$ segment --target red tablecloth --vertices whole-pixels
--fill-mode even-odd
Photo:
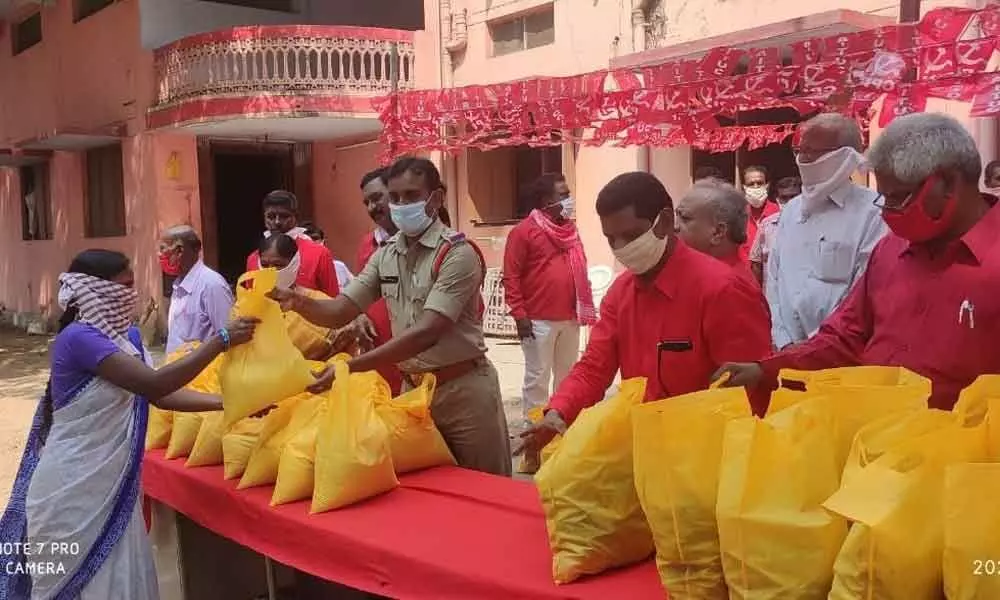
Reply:
[[[438,468],[401,477],[401,487],[363,503],[318,515],[308,515],[308,501],[270,508],[271,486],[237,491],[234,481],[224,481],[222,467],[184,468],[181,460],[166,461],[161,450],[146,453],[143,477],[144,492],[218,534],[273,559],[319,577],[365,591],[403,599],[519,600],[524,599],[661,599],[665,597],[653,561],[591,577],[570,585],[556,586],[551,580],[551,559],[541,505],[533,484],[452,467]]]

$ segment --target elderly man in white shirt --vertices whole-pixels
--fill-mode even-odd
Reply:
[[[159,255],[162,269],[177,272],[169,307],[166,351],[170,353],[189,342],[203,342],[215,335],[228,323],[234,300],[233,294],[226,280],[218,273],[205,265],[201,259],[202,242],[193,228],[187,225],[179,225],[166,230],[159,241]]]
[[[874,203],[879,194],[869,188],[855,184],[850,176],[864,165],[862,133],[854,120],[839,114],[827,113],[815,117],[803,125],[799,143],[795,150],[802,181],[802,193],[783,207],[766,271],[765,293],[772,313],[772,342],[779,349],[805,340],[815,333],[826,318],[840,303],[865,269],[873,248],[886,231],[879,209]]]

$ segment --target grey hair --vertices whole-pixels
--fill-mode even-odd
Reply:
[[[738,190],[732,184],[712,178],[700,180],[694,183],[685,196],[703,201],[711,208],[716,221],[727,225],[728,239],[735,244],[742,244],[747,240],[748,204],[744,194]]]
[[[837,134],[837,142],[840,147],[851,147],[860,152],[863,151],[863,138],[861,130],[858,124],[854,119],[839,113],[821,113],[806,122],[803,126],[803,135],[811,129],[816,128],[833,131]]]
[[[867,158],[876,175],[880,173],[887,174],[907,185],[917,185],[939,170],[957,170],[968,183],[977,183],[982,171],[982,161],[974,140],[967,130],[955,118],[939,113],[915,113],[896,118],[883,130],[868,152]]]
[[[196,252],[200,252],[202,248],[202,243],[195,229],[189,225],[178,225],[169,228],[164,232],[163,237],[174,242],[178,242],[184,247]]]

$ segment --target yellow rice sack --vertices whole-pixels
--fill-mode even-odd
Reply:
[[[146,450],[166,448],[170,440],[173,423],[173,412],[160,409],[154,406],[150,405],[145,445]]]
[[[314,420],[322,403],[322,396],[304,393],[279,403],[276,408],[262,418],[261,429],[252,449],[245,469],[238,485],[238,489],[274,484],[277,480],[282,453],[288,443]]]
[[[404,473],[441,465],[455,465],[456,461],[432,419],[430,406],[435,390],[436,380],[433,374],[425,374],[419,386],[395,398],[377,402],[375,406],[376,412],[389,430],[393,464],[397,473]]]
[[[228,432],[222,436],[222,445],[224,472],[224,479],[228,480],[238,478],[244,473],[253,448],[263,427],[263,418],[248,418],[239,422]]]
[[[338,360],[334,362],[336,370],[336,381],[326,400],[328,408],[321,416],[315,456],[315,487],[310,512],[314,514],[343,507],[394,489],[398,484],[392,460],[389,431],[376,413],[375,405],[391,399],[391,389],[376,371],[350,373],[346,360]]]
[[[196,439],[184,467],[210,466],[222,464],[223,460],[222,443],[222,412],[213,412],[205,414],[198,432]]]
[[[186,457],[191,453],[196,441],[203,421],[206,415],[213,414],[209,412],[175,412],[174,421],[170,440],[164,455],[168,459]]]

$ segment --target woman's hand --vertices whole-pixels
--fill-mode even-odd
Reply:
[[[239,317],[231,321],[226,327],[228,334],[228,340],[226,340],[229,347],[234,347],[249,342],[253,337],[256,325],[261,321],[252,317]]]
[[[307,391],[313,394],[319,394],[331,389],[335,378],[335,370],[334,366],[329,364],[317,371],[312,372],[313,377],[317,380],[313,384],[307,387]]]

